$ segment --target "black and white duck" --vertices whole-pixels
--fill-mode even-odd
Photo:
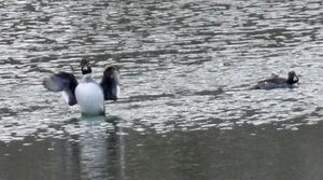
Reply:
[[[119,95],[120,88],[119,87],[119,69],[115,66],[110,66],[106,67],[103,73],[103,76],[100,83],[98,83],[91,77],[92,71],[89,61],[83,59],[81,62],[81,71],[83,76],[79,83],[78,82],[75,77],[72,73],[65,72],[61,72],[54,74],[49,77],[44,79],[43,83],[44,87],[50,91],[55,92],[61,92],[64,98],[68,105],[72,106],[76,104],[80,105],[80,110],[83,115],[104,115],[105,111],[104,100],[112,100],[116,101]]]
[[[251,89],[266,89],[283,88],[292,88],[295,84],[299,82],[299,78],[298,77],[294,71],[290,71],[288,74],[287,79],[285,78],[280,77],[277,75],[272,75],[272,77],[268,79],[260,81]]]

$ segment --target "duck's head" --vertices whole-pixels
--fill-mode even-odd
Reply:
[[[294,84],[298,82],[299,80],[299,79],[295,72],[294,71],[290,71],[288,74],[288,77],[287,82],[290,84]]]
[[[82,73],[84,75],[92,73],[91,67],[89,61],[86,59],[82,59],[80,64]]]

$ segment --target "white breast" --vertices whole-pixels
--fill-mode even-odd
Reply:
[[[77,102],[80,106],[80,107],[82,114],[91,115],[97,115],[104,114],[105,110],[104,105],[104,95],[102,89],[97,83],[93,82],[82,82],[76,87],[75,91],[75,94]]]

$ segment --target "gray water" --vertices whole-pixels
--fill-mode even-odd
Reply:
[[[53,0],[9,0],[0,2],[0,180],[96,179],[111,179],[212,180],[216,179],[245,180],[257,179],[272,180],[323,179],[323,161],[321,157],[323,152],[323,118],[323,90],[323,50],[323,3],[317,0],[225,0],[175,0],[171,1],[135,0],[110,1],[98,0],[71,0],[67,1]],[[81,118],[78,106],[68,107],[59,94],[48,92],[42,85],[42,79],[53,72],[64,71],[73,72],[80,79],[79,63],[82,58],[90,59],[93,65],[94,77],[99,80],[105,65],[114,64],[121,67],[121,97],[119,102],[106,102],[107,116],[89,119]],[[252,85],[274,73],[284,76],[291,70],[296,71],[300,78],[299,86],[293,89],[259,90],[248,90]]]

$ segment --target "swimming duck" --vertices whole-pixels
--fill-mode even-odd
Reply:
[[[292,88],[294,84],[298,83],[299,79],[295,72],[294,71],[290,71],[288,74],[287,80],[286,78],[279,77],[278,75],[274,75],[269,79],[263,80],[258,82],[252,89],[266,89],[283,88]]]
[[[43,83],[44,87],[50,91],[55,92],[61,92],[64,98],[68,105],[72,106],[79,103],[81,113],[84,115],[104,115],[105,113],[104,100],[112,100],[116,101],[118,97],[119,93],[119,69],[115,66],[110,66],[106,67],[103,73],[103,76],[100,83],[98,83],[91,77],[92,71],[89,61],[83,59],[81,62],[81,71],[83,76],[79,84],[78,82],[73,74],[65,72],[60,72],[52,75],[44,80]]]

